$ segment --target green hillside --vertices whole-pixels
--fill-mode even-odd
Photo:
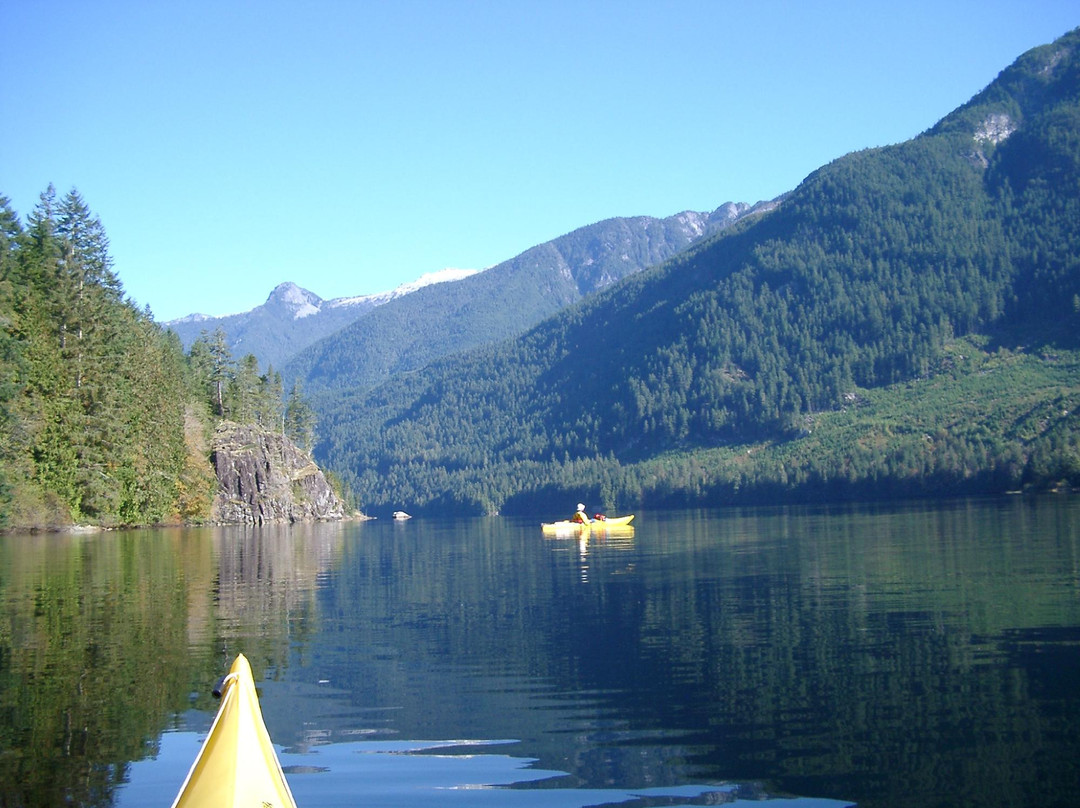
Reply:
[[[1080,484],[1080,376],[1076,372],[1080,309],[1080,30],[1026,54],[972,101],[911,142],[849,155],[815,172],[773,212],[748,219],[649,272],[633,275],[513,341],[395,379],[369,394],[348,390],[323,394],[320,457],[347,480],[366,506],[487,512],[563,507],[583,494],[606,507],[835,496],[900,496],[954,492],[998,492],[1025,485]],[[978,385],[983,375],[1009,382]]]

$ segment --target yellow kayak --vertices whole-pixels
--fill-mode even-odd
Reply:
[[[264,723],[249,663],[241,653],[234,662],[221,687],[221,704],[207,737],[173,804],[174,808],[297,808]]]
[[[546,533],[571,533],[586,530],[607,530],[615,528],[628,528],[635,515],[631,514],[626,516],[616,517],[610,517],[600,520],[594,520],[588,523],[583,523],[566,520],[552,523],[541,523],[542,530]]]

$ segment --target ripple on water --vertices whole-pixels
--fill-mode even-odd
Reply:
[[[377,740],[327,744],[300,751],[279,750],[279,758],[300,808],[339,808],[358,805],[409,808],[424,805],[498,806],[502,808],[579,808],[617,805],[638,808],[733,804],[766,801],[770,807],[835,808],[850,804],[831,800],[768,794],[758,783],[723,783],[636,789],[631,788],[589,789],[558,786],[558,779],[566,776],[565,772],[535,768],[535,759],[496,752],[495,748],[513,746],[512,740],[458,740],[430,741]],[[205,736],[197,732],[172,732],[163,734],[157,757],[130,765],[126,784],[119,790],[116,807],[161,805],[177,791]]]

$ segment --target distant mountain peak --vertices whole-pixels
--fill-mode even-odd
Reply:
[[[299,319],[316,314],[321,310],[324,301],[317,295],[290,282],[285,282],[278,285],[268,297],[265,305],[283,309],[295,319]]]
[[[415,280],[380,293],[327,300],[291,281],[279,282],[262,304],[249,311],[219,316],[195,314],[165,322],[165,326],[177,332],[186,350],[203,333],[219,327],[227,334],[230,349],[254,353],[262,365],[278,365],[306,346],[342,328],[383,304],[434,284],[460,280],[475,274],[480,270],[450,268],[424,274]]]

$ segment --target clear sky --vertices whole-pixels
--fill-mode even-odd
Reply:
[[[576,228],[613,216],[666,215],[771,198],[795,187],[812,170],[852,150],[898,142],[919,134],[984,87],[1020,54],[1080,26],[1080,0],[795,1],[657,0],[308,0],[256,2],[159,0],[0,0],[0,190],[24,219],[50,181],[61,195],[76,186],[106,227],[117,272],[128,294],[162,321],[196,312],[218,315],[253,309],[282,281],[293,281],[325,298],[378,292],[444,267],[485,268]]]

